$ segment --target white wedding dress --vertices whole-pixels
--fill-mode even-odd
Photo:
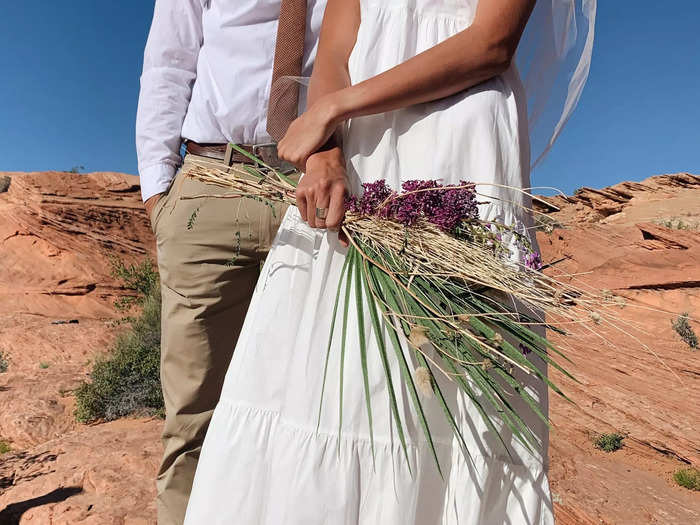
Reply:
[[[469,447],[470,459],[463,455],[436,399],[423,399],[445,478],[439,476],[406,389],[402,388],[397,362],[392,366],[401,416],[406,428],[411,471],[406,462],[389,406],[385,376],[371,332],[371,321],[366,320],[375,451],[372,457],[356,332],[357,321],[351,304],[349,340],[345,361],[342,427],[339,432],[339,336],[332,349],[322,409],[319,415],[326,350],[337,287],[346,252],[335,234],[309,228],[294,207],[287,212],[263,269],[202,450],[185,521],[186,525],[428,525],[553,524],[552,506],[547,477],[548,427],[523,405],[515,405],[540,440],[540,448],[533,453],[526,450],[504,429],[500,436],[511,445],[509,455],[472,405],[449,381],[440,380]],[[504,74],[448,99],[379,115],[354,119],[348,126],[345,148],[353,192],[359,192],[361,183],[383,178],[396,189],[405,180],[440,178],[445,184],[468,180],[480,183],[479,192],[500,197],[498,202],[481,205],[482,216],[513,224],[527,235],[530,218],[518,206],[528,204],[522,194],[490,184],[529,188],[530,150],[525,93],[514,65]],[[478,0],[361,0],[362,21],[349,65],[353,84],[380,73],[466,28],[472,20]],[[547,391],[539,383],[527,387],[547,413]]]

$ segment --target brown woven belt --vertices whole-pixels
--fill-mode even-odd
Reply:
[[[185,140],[186,152],[195,155],[219,160],[228,166],[237,163],[253,165],[258,165],[255,161],[236,151],[229,144],[207,143],[203,144],[189,140]],[[294,171],[294,166],[287,162],[280,160],[277,154],[277,147],[275,143],[253,145],[247,144],[237,144],[237,146],[254,156],[260,159],[266,164],[271,167],[283,171]]]

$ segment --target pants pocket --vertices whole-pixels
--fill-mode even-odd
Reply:
[[[155,204],[150,217],[151,226],[153,233],[157,235],[158,224],[171,194],[176,181],[181,177],[182,169],[179,169],[166,190],[162,193],[160,198],[156,204]]]

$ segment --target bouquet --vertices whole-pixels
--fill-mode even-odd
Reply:
[[[519,441],[529,448],[536,447],[536,438],[508,399],[515,393],[548,425],[548,417],[515,375],[515,370],[537,378],[562,397],[567,397],[527,356],[532,353],[573,380],[558,361],[568,361],[563,352],[542,335],[539,325],[565,335],[567,326],[588,323],[612,322],[606,308],[616,303],[611,295],[578,289],[565,280],[543,274],[539,254],[534,251],[527,237],[510,225],[480,219],[478,208],[480,195],[474,184],[443,185],[434,180],[405,182],[400,192],[391,190],[383,180],[363,185],[363,195],[348,197],[342,231],[348,238],[349,246],[337,291],[326,359],[326,372],[333,339],[340,336],[341,374],[348,340],[348,308],[354,303],[359,321],[357,340],[352,346],[360,352],[369,429],[372,437],[372,411],[367,370],[368,359],[379,358],[385,371],[392,414],[407,461],[405,434],[396,399],[396,390],[390,371],[390,359],[397,360],[414,409],[438,467],[439,463],[421,397],[435,396],[464,452],[468,454],[466,443],[436,379],[438,373],[448,377],[474,403],[487,425],[499,435],[492,413],[496,413]],[[295,179],[277,171],[235,145],[235,150],[257,162],[257,166],[235,166],[228,171],[205,161],[196,161],[187,176],[229,189],[223,197],[255,199],[266,203],[285,202],[295,206]],[[369,356],[364,324],[368,317],[380,355]],[[402,347],[408,345],[414,354],[417,367],[408,361]],[[341,295],[345,309],[338,312]],[[483,403],[489,403],[495,410],[487,411]]]

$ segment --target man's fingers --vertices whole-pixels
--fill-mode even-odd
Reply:
[[[315,222],[317,228],[326,228],[328,217],[329,209],[331,202],[330,195],[327,192],[318,194],[316,202],[316,208],[313,213],[316,213],[316,209],[321,210],[325,210],[326,217],[322,218],[316,217]]]
[[[314,193],[309,192],[307,199],[307,215],[306,220],[310,227],[316,228],[316,212],[315,214],[316,206],[316,197]]]
[[[346,189],[344,185],[340,184],[335,184],[331,192],[330,202],[326,220],[326,228],[336,231],[344,218],[345,211],[344,207],[345,203]]]
[[[303,221],[307,221],[307,201],[305,192],[301,191],[297,191],[296,195],[297,205],[299,211]]]

